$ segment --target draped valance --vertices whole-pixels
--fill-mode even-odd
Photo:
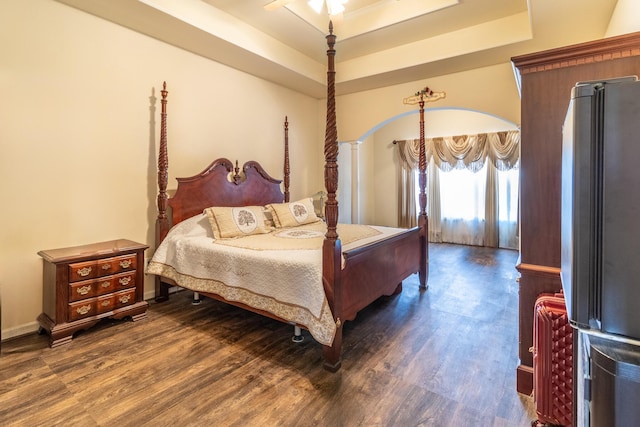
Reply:
[[[515,130],[489,133],[429,138],[425,138],[425,148],[427,163],[433,158],[435,164],[443,171],[466,168],[473,172],[480,171],[488,158],[499,171],[509,170],[518,164],[520,151],[520,130]],[[412,140],[399,140],[393,142],[398,144],[400,156],[406,169],[417,169],[419,152],[419,139]]]

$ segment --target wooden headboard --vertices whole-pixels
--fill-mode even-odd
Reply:
[[[257,161],[247,161],[241,169],[226,158],[220,158],[214,161],[200,173],[186,178],[176,178],[178,185],[174,196],[169,198],[167,194],[168,168],[167,134],[166,129],[167,116],[166,109],[168,92],[164,81],[161,93],[161,131],[158,164],[158,215],[156,223],[156,246],[162,241],[172,226],[184,220],[203,212],[207,207],[216,206],[236,207],[241,206],[262,206],[272,203],[289,202],[289,186],[290,176],[288,138],[288,118],[285,117],[284,128],[285,135],[284,160],[284,193],[281,189],[282,181],[271,177]]]
[[[262,206],[272,203],[283,203],[284,195],[280,188],[281,180],[275,179],[268,175],[257,161],[249,161],[243,165],[242,172],[236,163],[235,168],[232,162],[224,158],[220,158],[211,163],[205,170],[194,176],[186,178],[177,178],[178,184],[175,195],[167,201],[172,210],[173,224],[203,212],[205,208],[213,206]]]

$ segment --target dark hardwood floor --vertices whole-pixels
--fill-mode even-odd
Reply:
[[[50,349],[47,337],[34,334],[3,342],[0,359],[0,425],[41,426],[395,426],[529,426],[535,414],[531,397],[517,394],[515,383],[518,337],[516,252],[451,245],[431,245],[429,290],[421,294],[416,275],[405,281],[402,294],[379,300],[345,325],[343,367],[335,375],[322,369],[321,348],[305,330],[303,344],[291,343],[293,327],[209,299],[192,307],[189,291],[172,295],[169,303],[150,303],[148,318],[138,322],[108,320],[77,336],[70,344]]]

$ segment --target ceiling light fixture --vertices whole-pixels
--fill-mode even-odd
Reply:
[[[347,0],[309,0],[308,3],[311,8],[317,13],[322,13],[323,6],[326,2],[327,11],[329,15],[336,15],[342,13],[345,9],[344,5],[349,1]]]

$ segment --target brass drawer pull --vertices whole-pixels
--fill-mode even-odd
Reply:
[[[129,294],[121,296],[119,298],[120,303],[124,304],[129,302],[131,295]]]
[[[119,279],[119,283],[123,286],[128,286],[131,281],[131,277],[129,276],[127,277],[123,277]]]
[[[109,270],[111,268],[111,264],[103,264],[102,267],[103,270]]]
[[[79,269],[77,270],[77,274],[82,277],[86,277],[87,276],[91,273],[92,269],[91,267],[85,267],[81,269]]]
[[[76,310],[78,314],[82,315],[86,314],[91,310],[91,306],[89,305],[85,305],[87,306],[82,306],[77,308]]]
[[[120,267],[124,269],[128,268],[132,265],[132,261],[131,259],[128,259],[120,261]]]
[[[78,288],[76,288],[77,293],[80,295],[84,295],[88,294],[91,290],[91,286],[90,285],[86,285]]]

